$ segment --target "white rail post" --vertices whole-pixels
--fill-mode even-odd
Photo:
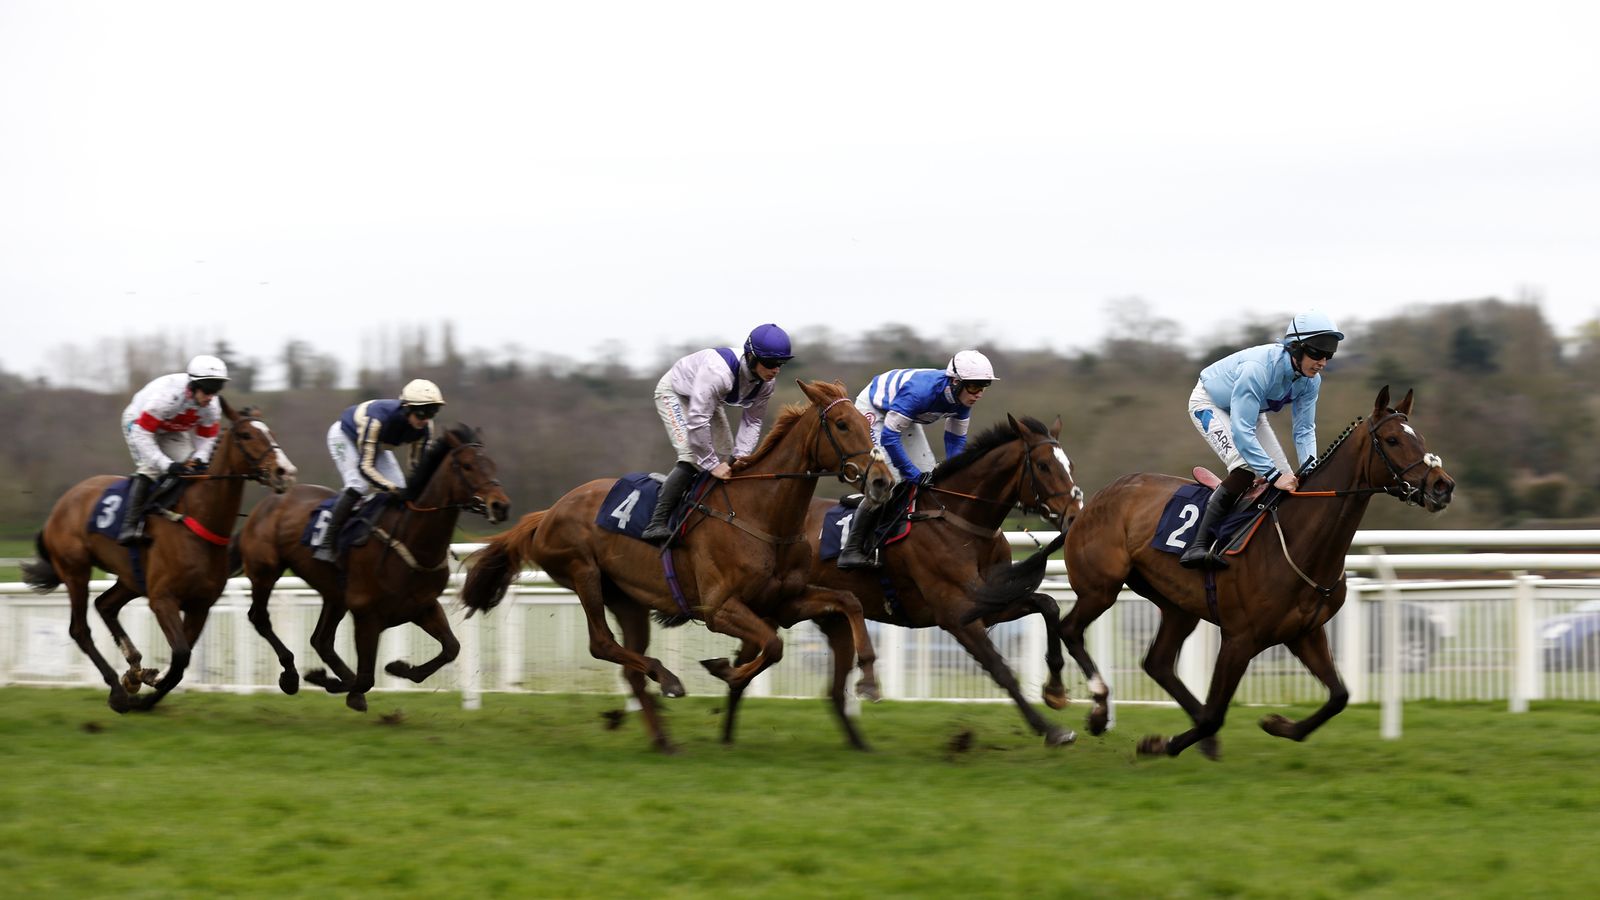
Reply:
[[[482,662],[480,649],[482,638],[483,616],[463,617],[459,623],[461,651],[458,666],[461,688],[463,710],[475,711],[481,709],[482,697],[480,674]]]
[[[1368,676],[1368,663],[1369,653],[1366,623],[1367,612],[1364,596],[1367,579],[1353,578],[1348,580],[1346,601],[1337,618],[1338,663],[1352,703],[1364,703],[1370,700],[1370,680]]]
[[[499,661],[496,690],[510,691],[523,680],[524,640],[528,616],[528,605],[522,602],[518,586],[514,580],[508,589],[506,597],[502,604],[505,610],[504,621],[500,622]]]
[[[878,631],[879,639],[875,648],[878,654],[876,668],[880,677],[881,693],[883,699],[904,699],[906,695],[905,681],[904,648],[905,629],[895,625],[886,625]]]
[[[1380,736],[1388,740],[1400,739],[1402,732],[1402,709],[1403,697],[1399,653],[1401,624],[1399,592],[1395,584],[1397,577],[1394,567],[1381,546],[1374,546],[1369,549],[1373,555],[1381,584],[1383,627],[1382,635],[1384,674],[1381,698],[1381,715]]]
[[[1542,693],[1540,681],[1539,651],[1535,621],[1535,584],[1541,579],[1524,571],[1513,572],[1515,581],[1513,592],[1511,613],[1512,627],[1512,658],[1508,710],[1513,713],[1528,712],[1530,699],[1538,699]]]
[[[1208,694],[1210,677],[1214,668],[1218,650],[1217,627],[1203,619],[1196,628],[1184,641],[1177,664],[1177,673],[1180,679],[1202,703]]]
[[[226,591],[227,607],[232,616],[234,639],[233,670],[231,674],[232,690],[237,693],[249,694],[257,690],[257,647],[259,640],[248,620],[250,598],[247,590],[233,585]]]
[[[1024,627],[1022,638],[1020,673],[1019,672],[1021,689],[1025,697],[1036,698],[1041,697],[1046,675],[1045,659],[1048,627],[1042,617],[1027,616],[1023,619]]]

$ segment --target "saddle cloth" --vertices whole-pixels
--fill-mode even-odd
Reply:
[[[1200,484],[1186,484],[1178,488],[1165,506],[1151,541],[1152,548],[1168,553],[1181,554],[1189,544],[1212,490]],[[1217,529],[1215,539],[1223,542],[1225,554],[1234,555],[1243,550],[1266,511],[1262,505],[1252,503],[1236,509],[1223,519]]]

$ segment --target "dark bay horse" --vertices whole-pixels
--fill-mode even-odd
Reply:
[[[273,648],[282,667],[280,688],[291,695],[299,689],[293,655],[272,630],[268,606],[273,587],[287,568],[320,593],[324,603],[310,643],[333,672],[331,679],[321,669],[306,673],[306,679],[332,693],[345,693],[348,707],[366,712],[366,695],[374,684],[379,637],[385,629],[413,622],[440,643],[440,654],[416,667],[396,659],[384,671],[419,683],[456,657],[460,649],[438,597],[446,588],[450,572],[449,547],[461,510],[479,513],[495,524],[507,518],[510,502],[497,479],[497,467],[473,429],[458,424],[427,449],[393,504],[379,515],[369,541],[348,551],[344,569],[313,558],[315,548],[299,542],[313,511],[336,491],[318,485],[302,485],[284,495],[264,498],[253,510],[233,544],[237,561],[252,584],[251,623]],[[335,631],[347,610],[354,616],[357,669],[353,672],[334,650]]]
[[[240,511],[244,480],[256,480],[279,494],[293,485],[296,470],[254,408],[236,411],[219,396],[222,414],[229,424],[215,446],[207,471],[181,477],[189,481],[168,518],[152,512],[147,534],[152,542],[140,548],[138,570],[129,550],[105,535],[89,533],[89,524],[104,491],[120,476],[95,476],[78,483],[58,500],[37,539],[38,559],[23,565],[23,579],[41,594],[65,583],[71,604],[70,634],[110,687],[109,706],[118,713],[151,708],[180,682],[211,608],[224,590],[227,578],[227,541]],[[123,606],[144,594],[172,652],[165,675],[142,667],[142,656],[117,619]],[[94,645],[87,618],[89,582],[95,565],[116,577],[115,584],[95,599],[95,605],[130,667],[120,679]],[[156,691],[137,700],[132,697],[146,683]],[[142,569],[144,585],[140,588],[138,571]]]
[[[834,614],[847,618],[862,676],[858,691],[876,700],[874,655],[858,600],[848,592],[806,584],[813,552],[801,532],[818,477],[832,475],[857,484],[874,499],[885,497],[895,478],[881,450],[874,449],[869,426],[839,383],[799,382],[809,403],[788,406],[753,454],[735,462],[731,479],[712,486],[669,547],[687,609],[674,599],[663,570],[661,548],[597,527],[595,520],[614,479],[595,480],[572,490],[547,510],[531,513],[470,558],[461,601],[473,610],[492,610],[524,566],[537,565],[578,596],[587,618],[592,656],[619,664],[641,708],[654,747],[666,753],[673,750],[645,678],[658,682],[663,697],[683,696],[682,681],[656,658],[648,656],[651,610],[670,625],[699,619],[711,630],[749,642],[760,650],[735,665],[721,658],[701,662],[713,674],[738,689],[782,657],[782,641],[769,620],[780,606],[806,618]],[[608,608],[621,625],[624,643],[619,645],[605,618]],[[865,747],[852,722],[840,718],[852,745]],[[835,707],[843,710],[842,692]]]
[[[881,550],[882,569],[844,570],[819,555],[825,516],[836,501],[815,498],[810,505],[804,532],[814,551],[810,583],[852,593],[859,599],[867,618],[913,628],[937,626],[949,632],[1009,695],[1032,729],[1054,747],[1072,742],[1074,733],[1049,722],[1022,695],[1020,685],[989,637],[986,627],[1037,613],[1044,617],[1050,632],[1045,702],[1056,710],[1065,707],[1068,698],[1060,677],[1063,661],[1057,636],[1058,607],[1053,597],[1031,592],[992,611],[976,609],[973,591],[984,575],[1011,562],[1011,551],[1001,527],[1013,506],[1036,513],[1065,531],[1083,507],[1083,492],[1073,480],[1071,462],[1059,444],[1060,418],[1048,429],[1036,419],[1009,417],[972,440],[963,452],[933,469],[933,484],[920,490],[917,516],[925,517],[902,539]],[[850,664],[847,625],[841,617],[822,617],[816,621],[834,650],[834,696],[839,697]],[[742,687],[731,689],[724,725],[724,740],[731,743]],[[791,627],[805,616],[784,613],[779,623]],[[746,644],[742,656],[755,649]]]
[[[1329,689],[1329,699],[1313,714],[1298,722],[1274,714],[1259,723],[1268,734],[1300,741],[1345,707],[1349,696],[1338,675],[1323,627],[1345,600],[1344,561],[1372,495],[1385,493],[1437,513],[1450,503],[1455,483],[1409,422],[1413,392],[1391,409],[1387,385],[1377,396],[1371,418],[1358,419],[1333,444],[1277,514],[1277,525],[1269,519],[1227,569],[1215,573],[1215,603],[1208,602],[1202,573],[1180,567],[1177,556],[1151,547],[1164,506],[1185,480],[1165,475],[1134,474],[1121,477],[1092,497],[1066,540],[1065,555],[1071,585],[1078,599],[1059,627],[1068,650],[1087,676],[1095,702],[1088,721],[1092,734],[1105,732],[1109,689],[1085,649],[1084,629],[1112,605],[1124,584],[1159,607],[1161,622],[1144,662],[1144,670],[1175,698],[1194,723],[1191,729],[1174,737],[1148,736],[1139,742],[1139,753],[1176,755],[1196,741],[1214,759],[1228,705],[1251,660],[1266,648],[1282,643]],[[1220,626],[1220,646],[1205,703],[1201,704],[1174,673],[1183,642],[1202,618]]]

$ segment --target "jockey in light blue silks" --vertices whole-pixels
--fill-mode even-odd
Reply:
[[[972,408],[995,378],[993,366],[984,354],[971,349],[958,352],[943,369],[895,369],[874,377],[856,399],[856,406],[872,425],[874,440],[882,447],[903,480],[925,483],[936,463],[923,426],[945,419],[944,444],[946,460],[965,449]],[[879,509],[864,502],[856,512],[836,565],[845,569],[873,566],[872,556],[862,546],[869,533],[876,528]]]
[[[1329,316],[1313,309],[1294,316],[1280,342],[1255,346],[1234,353],[1204,368],[1187,404],[1191,422],[1224,463],[1228,475],[1213,493],[1180,561],[1186,568],[1227,568],[1226,559],[1211,550],[1211,532],[1257,477],[1270,481],[1272,486],[1289,492],[1298,488],[1298,480],[1265,416],[1291,406],[1295,452],[1302,465],[1316,455],[1315,417],[1322,372],[1345,336]]]
[[[775,379],[781,367],[793,359],[791,343],[785,331],[775,324],[763,323],[751,331],[739,356],[730,348],[708,348],[680,358],[656,384],[655,405],[678,457],[662,486],[650,522],[641,537],[659,546],[671,536],[667,521],[698,472],[705,471],[724,481],[731,475],[731,460],[748,455],[757,447],[768,404],[776,388]],[[736,441],[732,435],[724,407],[739,407],[742,413]]]

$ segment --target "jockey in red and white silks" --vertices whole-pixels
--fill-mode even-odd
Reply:
[[[158,377],[136,393],[122,413],[121,422],[124,436],[138,474],[153,478],[164,476],[173,464],[193,460],[208,463],[220,433],[221,407],[216,395],[197,394],[190,386],[193,377],[184,371]]]

